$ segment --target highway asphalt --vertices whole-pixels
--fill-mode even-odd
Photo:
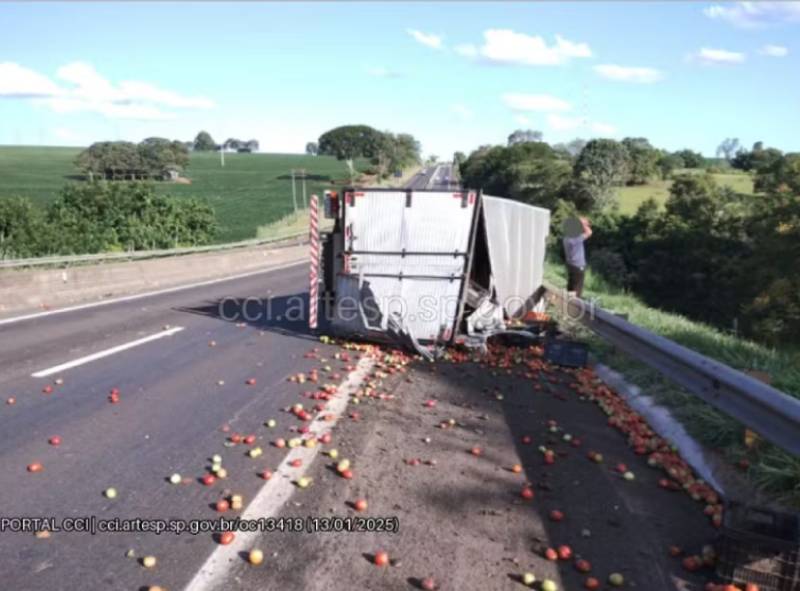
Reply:
[[[446,162],[424,168],[403,187],[410,189],[444,190],[456,189],[460,187],[455,179],[455,170],[452,163]]]
[[[303,264],[246,278],[0,326],[0,507],[0,517],[178,518],[217,518],[209,503],[210,491],[196,481],[209,465],[208,457],[223,450],[225,467],[232,473],[254,475],[230,480],[247,502],[263,484],[241,446],[224,449],[223,424],[233,431],[269,436],[262,423],[271,417],[287,422],[281,409],[297,401],[297,391],[286,381],[289,375],[310,369],[312,361],[303,356],[320,342],[306,333],[304,321],[286,321],[284,314],[298,311],[307,289],[307,266]],[[126,533],[100,534],[54,533],[46,540],[29,533],[0,532],[1,589],[25,590],[144,589],[156,583],[173,591],[184,587],[216,546],[209,535]],[[180,331],[41,378],[31,377],[34,373],[173,329]],[[254,298],[248,309],[252,321],[241,324],[231,316],[240,308],[230,302],[221,315],[218,302],[227,297]],[[262,440],[264,465],[278,465],[287,451],[272,447]],[[160,559],[156,569],[147,569],[127,554],[132,549],[138,558],[150,554]],[[173,472],[191,479],[191,484],[173,485],[166,481]],[[110,403],[109,392],[119,389],[119,403]],[[32,474],[26,468],[40,462],[44,470]],[[112,500],[103,494],[110,486],[118,491]],[[47,443],[54,435],[62,438],[59,447]],[[264,303],[270,301],[269,319]],[[244,383],[254,377],[256,386]]]

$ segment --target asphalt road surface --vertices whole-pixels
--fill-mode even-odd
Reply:
[[[423,169],[406,184],[404,188],[412,189],[439,190],[445,190],[458,189],[459,185],[455,178],[455,171],[452,163],[445,162],[440,164],[428,167]]]
[[[569,560],[546,560],[545,547],[566,545],[594,565],[591,574],[605,581],[611,572],[625,574],[626,588],[698,591],[711,573],[686,574],[666,550],[675,543],[695,555],[714,535],[703,505],[660,485],[664,474],[635,453],[600,410],[586,398],[582,371],[552,369],[538,359],[500,350],[487,366],[456,356],[447,364],[376,361],[322,342],[308,333],[302,314],[307,295],[306,262],[252,276],[11,323],[0,319],[0,558],[1,588],[17,591],[150,590],[154,584],[169,591],[251,591],[273,589],[313,591],[420,589],[428,575],[442,584],[435,588],[471,591],[520,589],[523,570],[559,581],[559,589],[582,589],[584,577]],[[150,518],[187,526],[219,517],[214,504],[234,493],[243,496],[245,511],[227,511],[225,518],[242,518],[353,517],[356,499],[369,500],[365,531],[316,530],[240,533],[229,546],[210,534],[140,531]],[[324,383],[345,384],[321,412],[342,420],[304,423],[285,411],[321,388]],[[137,531],[92,534],[56,531],[45,539],[32,531],[67,525],[65,518],[139,527]],[[294,438],[300,425],[332,433],[332,441],[288,450],[272,445],[277,437]],[[335,446],[342,458],[352,458],[355,475],[341,475],[332,456],[318,458],[322,444],[326,454]],[[213,454],[221,454],[228,477],[204,487]],[[52,523],[15,534],[16,518],[51,518]],[[292,383],[288,378],[314,369],[322,375],[318,385]],[[232,433],[255,434],[254,444],[228,446]],[[397,531],[375,531],[375,517],[402,523]],[[254,568],[246,559],[251,548],[263,549],[265,564]],[[394,560],[386,567],[376,567],[377,551],[387,551]],[[347,376],[354,365],[369,387],[357,392],[359,382]],[[544,460],[539,445],[555,450],[552,463]],[[308,474],[312,486],[299,487],[299,476]],[[256,460],[248,456],[255,445],[264,451]],[[144,567],[143,557],[156,557],[156,566]],[[267,480],[259,476],[266,468],[276,472]],[[591,449],[606,459],[589,461]],[[182,483],[169,483],[172,474],[181,474]],[[439,165],[430,178],[444,178]],[[367,376],[370,362],[382,364]],[[567,515],[553,520],[554,509]]]
[[[207,488],[196,482],[204,473],[210,455],[219,451],[226,435],[219,430],[227,423],[232,431],[265,435],[264,421],[273,416],[281,420],[280,409],[296,401],[297,395],[286,376],[309,369],[303,354],[318,343],[307,334],[303,321],[286,321],[302,303],[307,286],[307,268],[304,264],[236,280],[0,326],[0,442],[0,517],[184,518],[214,518]],[[156,583],[173,591],[184,587],[216,546],[209,535],[126,533],[100,534],[54,533],[47,539],[8,531],[0,532],[0,566],[5,590],[142,589]],[[220,313],[218,301],[227,298],[269,298],[270,308],[254,300],[247,308],[252,321],[240,324],[232,315],[240,309],[230,302]],[[252,469],[242,450],[234,448],[225,457],[225,465],[233,474]],[[264,482],[255,477],[237,479],[236,488],[248,502]],[[278,464],[286,451],[261,443],[266,461]],[[160,559],[156,569],[147,569],[127,554],[132,549],[138,558],[150,554]],[[189,485],[171,485],[166,481],[173,472],[193,480]],[[79,364],[38,378],[33,375],[72,362]],[[119,389],[119,403],[108,401],[111,389]],[[40,462],[44,470],[32,474],[26,468]],[[109,355],[83,362],[86,357],[111,350]],[[110,500],[103,492],[114,487],[118,496]],[[58,447],[47,443],[55,435],[62,439]],[[138,346],[124,346],[152,337]],[[244,383],[254,377],[256,386]]]

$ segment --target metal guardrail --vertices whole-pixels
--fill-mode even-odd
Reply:
[[[763,438],[791,453],[800,455],[800,401],[748,375],[635,325],[584,300],[568,296],[567,291],[545,283],[548,296],[568,317],[581,323],[622,351],[656,369],[666,377],[759,434]]]
[[[66,266],[83,263],[94,263],[110,261],[135,260],[222,251],[247,247],[264,245],[307,237],[308,232],[302,232],[262,239],[254,239],[232,243],[194,247],[141,251],[136,251],[43,257],[23,259],[12,259],[0,260],[0,269],[46,266]]]

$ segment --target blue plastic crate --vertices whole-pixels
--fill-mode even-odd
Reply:
[[[571,367],[585,367],[588,362],[588,345],[582,342],[563,340],[550,340],[545,341],[544,352],[544,358],[549,362],[556,365]]]

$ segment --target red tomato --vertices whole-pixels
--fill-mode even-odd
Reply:
[[[386,566],[389,562],[389,556],[387,552],[379,551],[374,556],[374,561],[375,565],[380,566]]]
[[[549,515],[551,520],[557,522],[562,521],[564,517],[564,515],[561,511],[557,510],[552,510]]]

